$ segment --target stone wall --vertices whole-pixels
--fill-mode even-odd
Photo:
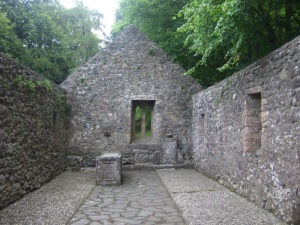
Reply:
[[[157,149],[159,142],[169,131],[178,141],[178,146],[184,156],[191,148],[191,96],[202,89],[192,77],[181,75],[185,72],[182,67],[170,61],[163,51],[159,48],[134,26],[129,26],[116,37],[111,44],[106,47],[102,51],[72,74],[61,86],[66,89],[72,102],[72,113],[70,135],[70,148],[68,154],[73,162],[78,159],[78,165],[93,165],[93,158],[104,152],[122,152],[124,160],[128,155],[133,154],[133,149],[137,149],[150,154]],[[136,143],[132,138],[132,110],[134,102],[149,101],[153,107],[153,135],[150,139]]]
[[[249,66],[226,80],[199,93],[193,99],[194,103],[193,116],[193,155],[196,168],[201,171],[260,206],[273,212],[280,218],[289,223],[300,224],[300,96],[300,36],[264,58]]]
[[[66,125],[66,100],[64,91],[27,68],[24,67],[0,53],[0,209],[15,201],[27,193],[38,188],[44,183],[64,171],[66,165],[65,161],[65,152],[67,144]]]

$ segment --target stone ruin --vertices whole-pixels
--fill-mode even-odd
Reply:
[[[183,158],[190,159],[191,137],[192,96],[201,90],[201,86],[190,76],[182,76],[184,69],[177,64],[170,61],[164,52],[138,29],[131,25],[124,30],[105,48],[70,76],[60,85],[67,90],[69,99],[72,103],[72,112],[71,119],[70,140],[68,158],[71,166],[94,166],[94,158],[104,152],[122,152],[123,165],[131,165],[135,168],[149,166],[154,167],[183,165]],[[135,116],[138,106],[141,111],[140,127],[137,127]],[[168,139],[167,134],[172,135]],[[148,128],[145,122],[148,121]]]
[[[300,35],[297,38],[218,84],[200,92],[193,97],[193,155],[195,166],[198,170],[217,180],[225,186],[256,203],[260,207],[270,210],[277,216],[285,221],[294,221],[294,224],[300,224]]]
[[[45,79],[0,53],[0,204],[1,209],[61,173],[67,167],[95,166],[96,157],[106,152],[109,157],[115,153],[122,153],[123,167],[136,168],[152,167],[154,168],[183,166],[192,162],[197,170],[205,174],[263,208],[267,209],[289,224],[300,224],[300,46],[300,36],[270,54],[216,85],[204,90],[193,78],[182,75],[185,71],[178,65],[170,61],[163,51],[159,48],[134,26],[130,26],[115,38],[113,42],[75,72],[60,86],[66,90],[72,107],[69,124],[61,104],[64,90],[54,85],[50,92],[44,87],[37,84]],[[113,180],[108,173],[109,177],[99,177],[99,182]],[[32,83],[37,85],[34,92],[29,88]],[[104,167],[109,167],[114,161],[105,162]],[[23,80],[16,81],[21,75]]]

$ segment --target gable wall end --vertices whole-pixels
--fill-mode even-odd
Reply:
[[[132,101],[139,100],[148,100],[155,101],[153,113],[153,137],[151,143],[158,143],[170,131],[178,141],[178,145],[184,155],[191,150],[191,134],[192,96],[201,90],[201,86],[192,78],[188,76],[183,76],[184,70],[181,66],[170,61],[163,51],[145,36],[142,32],[135,28],[130,28],[124,30],[114,41],[67,79],[61,86],[66,89],[72,104],[72,111],[70,135],[70,146],[69,150],[70,160],[95,157],[105,152],[120,152],[126,154],[133,154],[133,148],[131,144],[131,121]]]

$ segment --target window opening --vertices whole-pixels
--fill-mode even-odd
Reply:
[[[246,108],[243,114],[243,116],[244,126],[242,131],[243,141],[243,146],[244,152],[254,152],[259,149],[261,148],[261,133],[262,129],[261,114],[261,94],[260,92],[258,93],[248,94],[246,101]]]
[[[132,114],[131,118],[132,122],[131,133],[131,142],[135,139],[148,137],[152,137],[153,135],[153,110],[155,102],[156,101],[150,100],[144,100],[146,101],[138,100],[133,100],[132,103]]]
[[[200,144],[203,144],[204,140],[204,139],[205,131],[204,133],[205,126],[204,121],[205,117],[204,114],[201,114],[199,120],[199,134]]]

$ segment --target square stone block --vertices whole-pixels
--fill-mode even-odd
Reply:
[[[96,181],[97,185],[116,185],[121,184],[122,168],[121,164],[122,162],[122,157],[120,153],[105,153],[100,156],[96,157]]]

